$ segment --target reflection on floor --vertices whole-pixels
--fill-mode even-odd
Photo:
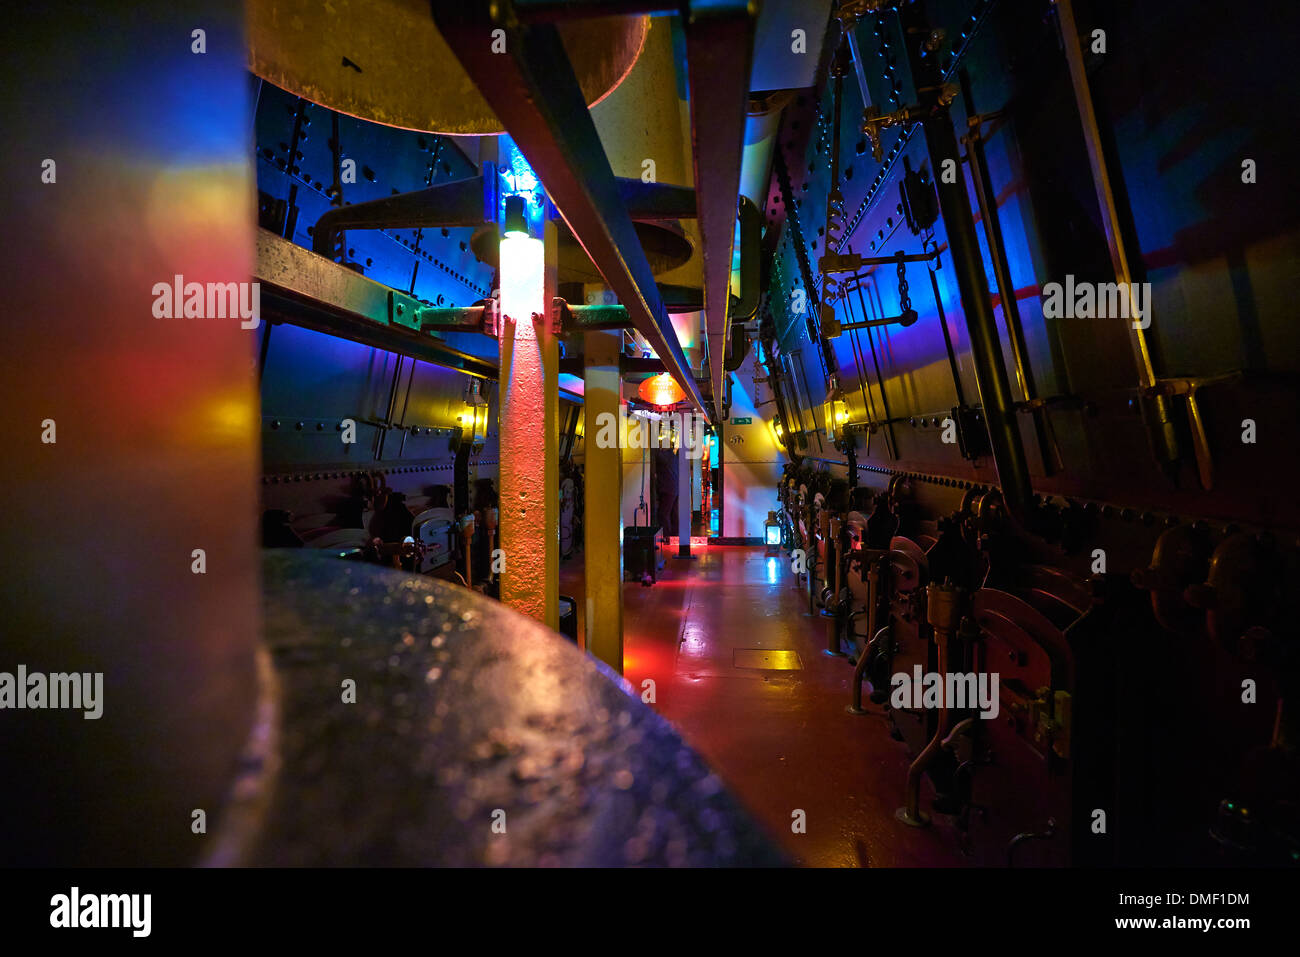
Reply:
[[[906,827],[895,819],[910,759],[901,744],[890,739],[880,707],[871,704],[872,715],[858,717],[846,713],[852,669],[842,658],[827,657],[822,622],[808,615],[807,598],[785,558],[766,554],[764,548],[712,545],[694,548],[695,560],[669,559],[654,587],[625,583],[625,675],[639,691],[647,678],[655,681],[656,709],[671,721],[799,863],[810,866],[961,866],[954,835],[941,820],[925,831]],[[582,560],[580,554],[561,569],[561,592],[576,597],[582,615]],[[796,811],[805,811],[806,833],[793,833],[792,823]],[[931,796],[927,783],[922,796],[927,805]]]

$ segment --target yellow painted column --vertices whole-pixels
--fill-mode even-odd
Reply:
[[[584,481],[585,649],[621,674],[623,670],[623,621],[622,478],[623,474],[622,451],[617,440],[608,448],[601,448],[596,438],[602,434],[621,437],[618,425],[621,397],[620,359],[622,336],[618,330],[589,332],[584,337],[585,477]],[[600,425],[613,420],[614,428],[601,430]]]
[[[555,223],[547,220],[542,240],[521,236],[507,236],[501,243],[501,285],[499,438],[500,442],[500,538],[505,560],[500,595],[502,602],[554,629],[558,629],[559,501],[558,466],[558,337],[550,331],[550,304],[556,292],[557,241]]]

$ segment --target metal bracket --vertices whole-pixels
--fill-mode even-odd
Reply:
[[[1213,458],[1198,401],[1198,391],[1204,387],[1237,380],[1242,377],[1242,372],[1238,371],[1215,376],[1195,378],[1190,377],[1160,379],[1151,387],[1140,391],[1143,396],[1149,398],[1183,396],[1186,400],[1188,421],[1192,432],[1194,450],[1201,486],[1207,492],[1213,488]]]
[[[619,304],[571,305],[561,297],[555,297],[552,302],[551,315],[551,331],[557,335],[580,333],[590,331],[632,328],[633,324],[626,306]]]
[[[948,83],[940,86],[918,88],[918,94],[931,94],[923,102],[909,105],[883,115],[874,104],[863,110],[862,130],[871,145],[872,156],[878,164],[883,160],[883,143],[881,135],[884,129],[894,126],[909,126],[922,121],[936,111],[951,104],[959,91],[955,84]]]
[[[914,324],[918,318],[918,313],[914,310],[909,310],[899,315],[864,321],[841,323],[834,317],[833,310],[824,305],[821,320],[821,330],[824,337],[829,339],[837,337],[844,332],[849,331],[892,325],[898,325],[904,327]]]

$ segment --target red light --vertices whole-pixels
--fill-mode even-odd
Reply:
[[[638,396],[649,404],[658,407],[672,406],[686,397],[685,393],[669,373],[661,373],[642,382],[638,390]]]

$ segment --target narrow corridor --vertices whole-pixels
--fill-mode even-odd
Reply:
[[[767,554],[762,547],[708,545],[693,547],[694,560],[668,559],[654,587],[625,583],[625,676],[640,693],[647,679],[654,681],[654,708],[671,722],[800,864],[811,866],[960,866],[957,835],[941,816],[926,830],[908,828],[895,819],[910,759],[902,744],[891,739],[879,705],[867,717],[848,714],[852,668],[844,659],[826,656],[822,623],[808,614],[807,598],[785,556]],[[582,601],[580,554],[562,570],[562,590]],[[796,811],[803,810],[807,833],[796,833],[792,826]]]

